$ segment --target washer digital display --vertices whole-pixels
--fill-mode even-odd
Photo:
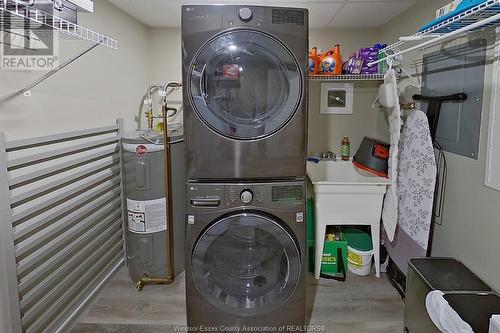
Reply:
[[[276,202],[287,201],[293,201],[302,200],[303,198],[303,189],[301,185],[289,185],[287,186],[273,186],[272,189],[272,201]]]

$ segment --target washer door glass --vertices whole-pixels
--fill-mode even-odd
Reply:
[[[278,221],[270,217],[256,213],[239,213],[222,219],[210,226],[199,238],[192,254],[192,273],[196,286],[203,297],[214,306],[223,312],[242,316],[253,316],[268,313],[279,308],[286,302],[293,292],[300,278],[301,266],[300,254],[295,240],[281,225]]]
[[[194,59],[189,73],[190,81],[189,87],[195,112],[208,126],[220,134],[236,139],[256,139],[270,135],[285,126],[297,110],[302,94],[302,73],[295,59],[282,43],[266,34],[254,31],[238,30],[220,35],[208,42]]]

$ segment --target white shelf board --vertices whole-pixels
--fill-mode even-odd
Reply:
[[[314,81],[336,81],[340,82],[345,81],[343,82],[358,81],[384,81],[384,74],[360,74],[358,75],[309,75],[307,80]]]

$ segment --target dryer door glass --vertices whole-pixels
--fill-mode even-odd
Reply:
[[[192,253],[192,272],[195,283],[202,296],[215,307],[224,312],[241,316],[253,316],[263,314],[267,314],[283,305],[291,295],[299,281],[301,270],[301,262],[300,255],[295,239],[276,219],[255,213],[239,213],[222,219],[211,225],[199,238]]]
[[[254,31],[241,30],[226,33],[216,37],[207,43],[195,57],[189,72],[191,102],[198,116],[211,128],[220,134],[236,139],[256,139],[270,135],[283,127],[293,117],[300,103],[303,89],[301,70],[292,55],[282,43],[266,34]]]

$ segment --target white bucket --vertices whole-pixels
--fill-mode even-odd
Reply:
[[[364,276],[368,275],[370,273],[373,255],[373,250],[369,251],[361,251],[348,246],[348,270],[353,273],[357,275]]]

